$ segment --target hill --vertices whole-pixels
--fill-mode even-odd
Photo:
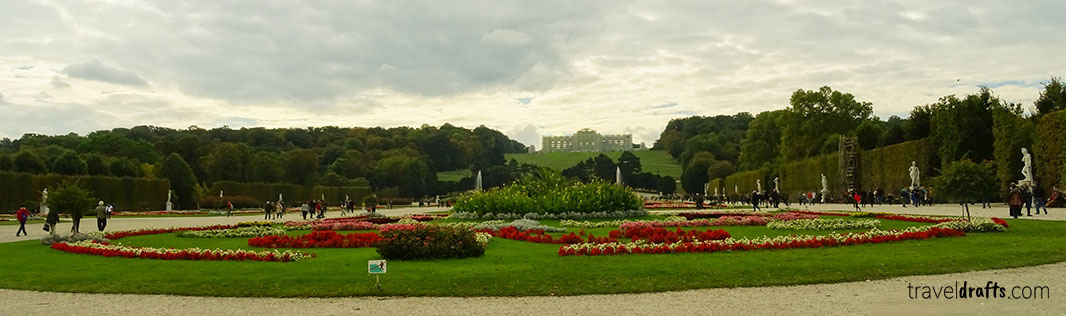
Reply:
[[[527,163],[559,170],[571,167],[580,162],[596,156],[602,154],[598,152],[557,152],[553,153],[531,153],[504,154],[506,160],[514,159],[520,163]],[[648,150],[646,151],[634,151],[633,153],[640,158],[643,171],[655,174],[674,177],[676,179],[680,179],[682,169],[680,165],[668,152],[661,150]],[[613,160],[619,158],[622,152],[602,152]]]

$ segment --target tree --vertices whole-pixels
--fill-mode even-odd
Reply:
[[[658,190],[663,194],[669,195],[675,193],[677,184],[675,179],[670,176],[666,176],[659,179],[657,184]]]
[[[87,168],[86,170],[89,175],[97,175],[97,176],[109,174],[109,167],[103,156],[98,154],[89,154],[85,160]]]
[[[883,122],[876,120],[869,120],[865,121],[858,126],[855,131],[860,147],[865,150],[873,149],[878,147],[885,130]]]
[[[1066,109],[1066,85],[1064,85],[1060,78],[1052,77],[1050,82],[1044,85],[1045,89],[1041,93],[1038,99],[1033,103],[1036,109],[1036,113],[1038,116],[1060,110]]]
[[[880,139],[880,146],[886,146],[901,143],[905,141],[904,131],[903,127],[907,122],[894,114],[889,119],[886,124],[886,128]]]
[[[922,139],[928,137],[931,129],[932,109],[928,104],[924,106],[918,106],[913,109],[912,110],[909,117],[903,127],[905,140],[909,141]]]
[[[977,164],[967,159],[963,159],[949,164],[943,171],[941,175],[934,180],[934,186],[942,197],[946,198],[950,201],[962,203],[965,214],[968,218],[970,214],[968,207],[969,203],[979,200],[981,196],[988,197],[996,193],[997,181],[991,164],[987,162],[981,164]]]
[[[248,158],[250,154],[250,150],[246,145],[238,143],[224,143],[216,146],[204,160],[205,167],[205,171],[210,181],[221,181],[225,180],[234,181],[245,181],[246,177],[246,166],[248,166]]]
[[[285,180],[290,183],[305,185],[313,185],[317,177],[318,156],[313,151],[305,149],[298,149],[289,151],[284,154],[285,160],[284,164]]]
[[[57,173],[67,175],[78,175],[85,174],[87,169],[87,163],[73,151],[67,151],[57,159],[53,170]]]
[[[137,177],[142,175],[141,169],[138,165],[133,159],[127,158],[118,158],[111,163],[110,168],[110,173],[117,177]]]
[[[95,199],[90,191],[86,189],[79,183],[74,181],[67,180],[50,190],[47,202],[50,210],[59,213],[72,214],[81,214],[94,206]]]
[[[39,156],[32,152],[26,151],[20,151],[15,155],[14,162],[15,169],[20,172],[39,174],[47,173],[48,169],[46,163]]]
[[[738,164],[741,170],[751,170],[758,169],[764,164],[773,162],[778,156],[779,145],[781,138],[781,131],[779,127],[780,121],[785,114],[785,110],[780,110],[776,111],[768,111],[760,113],[751,121],[746,132],[746,135],[740,144],[741,148]]]
[[[269,183],[276,183],[281,182],[284,177],[284,171],[281,160],[276,154],[265,152],[259,152],[251,155],[248,168],[248,180],[252,182]]]
[[[0,171],[12,171],[16,170],[14,159],[9,155],[4,154],[0,154]]]
[[[708,169],[715,160],[713,155],[707,152],[700,152],[695,155],[683,171],[682,178],[681,177],[682,186],[686,192],[691,193],[703,192],[704,184],[708,182]]]
[[[781,123],[782,136],[780,145],[780,153],[783,161],[807,157],[818,154],[818,149],[828,136],[834,134],[847,135],[852,133],[860,123],[868,119],[872,113],[872,103],[857,101],[851,94],[834,91],[829,86],[824,86],[817,91],[805,90],[798,90],[791,95],[790,102],[791,106]]]
[[[1003,106],[999,99],[993,95],[989,89],[982,87],[980,93],[968,95],[962,100],[953,95],[942,97],[938,103],[932,105],[932,115],[930,135],[938,151],[942,167],[953,161],[964,159],[969,159],[973,161],[993,160],[993,146],[994,140],[993,131],[992,108]]]
[[[196,207],[197,198],[195,188],[198,182],[196,177],[187,163],[177,153],[171,153],[163,162],[161,167],[158,172],[159,176],[165,179],[169,180],[171,188],[176,194],[176,204],[179,209],[192,209]]]
[[[640,158],[638,157],[630,151],[624,151],[618,159],[617,167],[622,171],[623,176],[629,176],[634,175],[640,173],[642,168]]]
[[[719,160],[714,162],[708,167],[707,171],[708,179],[713,179],[724,178],[732,174],[735,170],[733,166],[729,161]]]

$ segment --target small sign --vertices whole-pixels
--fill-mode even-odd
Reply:
[[[385,274],[387,270],[386,269],[386,260],[368,260],[368,272],[371,274]]]

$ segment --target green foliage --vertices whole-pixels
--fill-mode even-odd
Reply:
[[[885,131],[884,122],[874,119],[876,120],[868,120],[861,123],[855,131],[860,147],[865,150],[868,150],[876,148],[881,145],[881,139]]]
[[[722,115],[710,117],[696,116],[671,120],[654,146],[655,149],[665,149],[681,163],[686,168],[691,158],[700,152],[709,152],[719,159],[736,164],[740,154],[740,143],[745,136],[749,123],[754,119],[749,113],[743,112],[732,116]]]
[[[750,122],[744,138],[741,142],[741,153],[737,164],[741,170],[751,170],[761,168],[764,164],[773,162],[778,156],[779,144],[781,137],[780,122],[785,116],[787,110],[778,110],[776,111],[768,111],[760,113]]]
[[[906,124],[906,121],[896,115],[892,115],[886,123],[886,128],[880,139],[880,146],[886,146],[900,143],[905,141],[905,134],[903,126]]]
[[[1056,185],[1061,189],[1066,187],[1066,138],[1063,133],[1066,129],[1066,110],[1061,110],[1041,116],[1035,126],[1035,139],[1032,153],[1034,161],[1033,171],[1034,177],[1046,187],[1051,187]],[[1021,155],[1019,151],[1015,159],[1020,161]]]
[[[829,135],[836,134],[847,135],[852,133],[861,122],[868,119],[872,112],[872,103],[856,101],[852,94],[833,91],[829,86],[823,86],[818,91],[806,90],[798,90],[791,95],[790,102],[791,106],[780,121],[782,133],[780,145],[780,154],[784,161],[817,155],[821,146]]]
[[[729,176],[724,179],[724,185],[728,195],[735,198],[738,194],[735,190],[739,190],[739,195],[740,196],[750,195],[752,192],[757,190],[757,185],[756,180],[761,180],[763,185],[763,190],[765,191],[770,187],[768,187],[762,170],[754,170],[750,171],[740,172]]]
[[[23,173],[0,172],[0,192],[3,192],[3,197],[0,201],[0,210],[8,211],[17,209],[20,203],[35,201],[26,205],[32,206],[40,201],[41,191],[45,188],[55,187],[65,181],[72,181],[77,182],[91,191],[101,200],[113,205],[120,210],[139,210],[143,208],[157,209],[162,207],[166,199],[166,191],[169,186],[168,181],[142,178],[122,178],[106,176],[65,176],[56,174],[38,175]]]
[[[196,177],[189,166],[179,154],[172,153],[163,161],[158,173],[160,177],[168,180],[176,196],[175,203],[177,209],[195,209],[198,197],[194,188],[198,181]]]
[[[934,171],[938,165],[935,155],[936,150],[928,140],[911,141],[861,152],[861,176],[862,190],[871,191],[878,189],[885,190],[888,194],[898,195],[899,190],[910,185],[909,169],[913,161],[918,163],[922,179],[930,179],[935,175]],[[834,169],[838,168],[835,164]]]
[[[284,166],[285,178],[287,182],[296,184],[309,185],[313,184],[317,177],[318,156],[313,151],[304,149],[299,149],[286,152]]]
[[[1066,110],[1066,85],[1064,85],[1060,78],[1052,77],[1049,83],[1045,84],[1045,89],[1040,94],[1039,98],[1033,102],[1039,116],[1057,111]]]
[[[204,159],[204,168],[208,178],[214,181],[228,180],[233,181],[245,181],[249,164],[250,148],[244,144],[232,143],[223,143],[215,147]]]
[[[90,175],[102,176],[110,174],[109,167],[103,156],[98,154],[89,154],[85,160],[86,166],[86,172]]]
[[[87,170],[87,163],[73,151],[68,151],[63,154],[55,161],[53,171],[60,174],[69,175],[75,175],[86,174]]]
[[[669,176],[665,176],[660,178],[656,183],[656,186],[659,192],[666,195],[675,194],[677,186],[676,181],[673,177]]]
[[[48,172],[48,168],[43,159],[33,152],[25,151],[21,151],[15,154],[14,162],[15,170],[21,172],[40,174]]]
[[[991,94],[987,88],[982,88],[979,93],[967,95],[963,100],[952,95],[943,97],[936,103],[931,105],[932,113],[930,136],[937,147],[942,166],[957,160],[968,159],[975,161],[993,160],[993,142],[994,144],[992,109],[1002,105],[999,99]]]
[[[642,208],[642,201],[629,189],[605,182],[595,181],[591,183],[583,183],[567,186],[560,183],[545,183],[540,180],[534,180],[530,183],[528,179],[522,182],[517,182],[511,185],[480,192],[472,192],[461,195],[452,210],[457,213],[464,212],[483,214],[511,213],[520,215],[529,213],[556,214],[567,212],[584,213],[636,210]]]
[[[51,188],[47,203],[51,211],[65,214],[69,214],[73,217],[80,218],[85,211],[93,207],[96,201],[91,192],[83,187],[79,182],[67,180],[55,187]]]
[[[715,157],[710,152],[700,152],[694,156],[686,167],[681,179],[682,185],[686,192],[694,193],[703,191],[704,185],[708,180],[708,170],[715,161]]]
[[[16,169],[14,160],[11,155],[4,154],[0,154],[0,171],[15,171]]]
[[[822,189],[821,180],[821,174],[825,175],[828,188],[831,192],[835,192],[840,191],[841,185],[839,171],[839,153],[831,154],[807,158],[805,159],[783,163],[780,168],[780,182],[782,189],[782,194],[791,197],[800,193],[811,192],[820,193]],[[863,157],[869,156],[864,152]]]
[[[1009,190],[1009,184],[1022,177],[1020,171],[1022,167],[1021,156],[1021,148],[1033,148],[1034,125],[1032,120],[1022,117],[1020,105],[1012,108],[998,107],[992,110],[994,124],[992,130],[994,137],[994,162],[999,185],[999,192],[998,197],[1005,197]]]
[[[931,106],[927,105],[922,106],[917,106],[912,110],[908,119],[903,125],[904,135],[905,140],[910,141],[924,139],[930,135],[933,111]]]
[[[990,196],[995,194],[998,186],[994,168],[991,163],[987,162],[980,164],[975,163],[969,160],[961,160],[950,163],[943,171],[942,174],[933,181],[933,186],[940,197],[944,198],[951,202],[960,202],[964,203],[978,201],[983,196]]]
[[[128,158],[118,158],[111,163],[110,168],[110,174],[111,174],[117,177],[137,177],[141,175],[141,168],[136,164],[135,160]]]
[[[440,226],[423,226],[412,229],[397,229],[381,233],[381,240],[375,245],[378,253],[383,257],[390,260],[439,259],[453,259],[483,256],[485,252],[484,246],[478,243],[474,231],[464,228]]]
[[[719,160],[712,163],[707,169],[707,173],[708,179],[712,179],[723,178],[733,173],[735,170],[732,164],[726,161]]]
[[[573,166],[590,158],[597,156],[602,153],[572,152],[554,152],[552,153],[537,153],[507,154],[505,157],[509,160],[514,159],[520,164],[530,164],[542,167],[546,167],[557,170],[562,170]],[[644,150],[630,152],[640,159],[641,167],[642,171],[664,176],[668,175],[678,179],[681,175],[682,171],[681,165],[667,152],[662,150]],[[619,159],[624,152],[604,152],[603,154],[613,159]]]

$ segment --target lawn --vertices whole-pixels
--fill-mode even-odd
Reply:
[[[317,254],[317,258],[291,263],[191,261],[114,258],[63,253],[31,241],[0,244],[0,267],[6,274],[0,281],[0,288],[72,292],[127,293],[218,296],[315,297],[381,295],[410,296],[513,296],[651,292],[721,287],[745,287],[855,281],[910,275],[935,274],[1025,266],[1066,261],[1066,223],[1031,220],[1008,220],[1011,227],[1003,233],[970,233],[962,237],[814,249],[765,250],[692,254],[597,256],[558,256],[559,245],[539,244],[495,238],[489,244],[483,257],[453,260],[417,261],[391,261],[380,290],[374,286],[374,277],[366,273],[366,260],[380,258],[373,248],[302,250]],[[123,238],[119,242],[131,246],[225,248],[250,248],[244,238],[204,239],[175,237],[174,233]],[[824,231],[777,231],[758,226],[724,226],[735,238],[797,234],[828,234]],[[918,223],[882,220],[882,228],[905,228]],[[598,236],[606,236],[611,227],[585,230]],[[557,220],[542,223],[557,226]]]
[[[505,154],[505,159],[509,160],[514,159],[521,163],[527,163],[559,170],[571,167],[580,162],[596,156],[602,153],[575,152],[557,152],[553,153],[537,153]],[[671,156],[666,151],[656,150],[647,150],[643,151],[632,151],[640,159],[643,171],[661,175],[667,175],[679,180],[682,172],[680,164]],[[602,152],[613,160],[619,158],[622,152]]]
[[[462,170],[450,171],[437,172],[438,181],[459,182],[463,178],[471,175],[471,171],[467,169]]]

